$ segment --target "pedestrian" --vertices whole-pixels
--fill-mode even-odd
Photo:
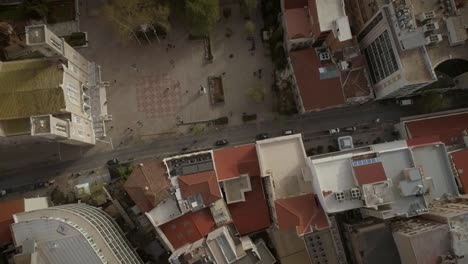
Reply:
[[[114,79],[114,83],[118,82],[116,81],[118,80]]]
[[[188,90],[186,90],[186,93],[188,93]]]

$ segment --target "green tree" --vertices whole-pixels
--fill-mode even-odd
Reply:
[[[247,95],[256,102],[259,103],[263,101],[265,96],[265,92],[261,83],[262,82],[257,82],[247,91]]]
[[[189,25],[191,34],[195,36],[208,36],[214,28],[216,23],[219,19],[219,0],[186,0],[185,5],[185,12],[188,25]]]
[[[248,20],[245,24],[245,29],[249,37],[251,37],[255,34],[256,26],[251,20]]]
[[[439,111],[447,107],[449,103],[447,98],[443,96],[444,95],[436,92],[430,92],[425,94],[424,94],[419,98],[417,106],[420,112],[425,113],[429,113]]]
[[[244,3],[248,10],[251,15],[257,8],[258,6],[258,0],[244,0]]]
[[[25,0],[22,5],[22,7],[27,16],[33,19],[39,20],[42,19],[46,19],[49,12],[48,6],[46,4],[44,0]]]
[[[169,21],[170,9],[168,5],[160,1],[144,0],[113,0],[103,8],[104,15],[110,22],[114,24],[117,30],[124,40],[128,39],[132,35],[136,37],[135,31],[143,30],[144,31],[147,29],[154,30],[153,24],[167,32],[170,30],[170,25]]]

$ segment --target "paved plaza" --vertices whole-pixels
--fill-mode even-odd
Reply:
[[[232,9],[232,15],[227,19],[222,17],[211,37],[214,60],[211,64],[204,59],[204,45],[202,40],[188,40],[188,32],[184,26],[173,22],[171,32],[159,42],[155,38],[151,44],[142,40],[142,46],[132,39],[125,41],[116,34],[114,27],[101,16],[102,1],[81,1],[81,30],[89,33],[89,47],[80,49],[81,53],[95,61],[102,66],[102,79],[110,82],[107,92],[108,98],[108,111],[112,116],[112,121],[106,123],[108,134],[112,140],[114,148],[148,141],[163,136],[175,136],[188,133],[194,123],[204,127],[207,120],[211,120],[224,116],[229,117],[229,125],[242,125],[242,113],[257,114],[258,120],[272,119],[274,117],[272,92],[271,87],[273,83],[273,67],[261,40],[259,30],[262,26],[260,15],[254,20],[257,28],[255,35],[255,50],[251,52],[252,42],[247,39],[244,19],[237,5],[228,6]],[[212,106],[209,93],[200,93],[201,87],[208,87],[208,76],[221,76],[223,85],[225,102]],[[248,90],[255,86],[260,86],[266,95],[263,102],[257,103],[247,95]],[[257,73],[261,69],[261,78]]]

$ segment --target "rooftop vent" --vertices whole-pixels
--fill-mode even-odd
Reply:
[[[441,34],[434,34],[432,35],[431,35],[427,37],[426,38],[426,45],[434,45],[440,43],[443,39]]]

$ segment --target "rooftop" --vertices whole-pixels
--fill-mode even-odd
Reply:
[[[59,68],[57,63],[45,60],[21,60],[23,61],[5,62],[0,62],[0,119],[9,119],[29,117],[35,115],[51,114],[60,113],[65,107],[65,102],[63,90],[60,86],[63,80],[63,71]]]
[[[462,131],[468,130],[468,112],[464,111],[459,113],[447,114],[445,112],[432,114],[430,116],[410,117],[401,120],[408,138],[410,139],[424,137],[438,136],[446,144],[463,143]]]
[[[334,64],[328,63],[321,63],[315,50],[311,48],[297,51],[293,51],[289,53],[292,65],[302,101],[303,106],[306,111],[311,110],[316,110],[343,105],[345,101],[338,69]]]
[[[358,185],[370,184],[378,182],[387,180],[387,178],[385,174],[384,168],[381,162],[378,162],[374,163],[357,166],[353,166],[354,174],[356,181]]]
[[[382,211],[382,217],[386,218],[398,215],[412,215],[424,212],[418,209],[427,208],[426,200],[415,191],[420,184],[429,193],[425,196],[428,201],[445,197],[445,194],[458,195],[457,189],[444,145],[440,143],[425,143],[421,145],[410,145],[405,141],[396,141],[389,143],[373,145],[368,149],[355,149],[342,154],[340,153],[324,157],[311,158],[314,178],[314,187],[326,212],[331,213],[344,211],[363,207],[364,205],[361,199],[354,199],[352,190],[358,186],[353,176],[353,169],[358,168],[357,175],[362,175],[362,182],[369,183],[386,179],[391,180],[391,185],[387,185],[393,192],[393,201],[390,206]],[[366,155],[377,157],[367,159],[363,168],[356,167],[355,157]],[[418,176],[410,172],[419,168],[424,176]],[[343,193],[343,197],[338,197],[336,193]],[[368,172],[373,172],[370,181]]]
[[[204,237],[209,233],[214,230],[216,225],[209,208],[206,208],[196,212],[190,212],[183,215],[167,223],[160,226],[162,231],[168,239],[174,248],[177,249],[185,245],[185,244],[192,243]]]
[[[204,205],[209,205],[219,199],[222,199],[222,197],[217,180],[215,171],[211,170],[177,177],[182,199],[185,199],[199,195],[202,195]],[[197,205],[193,206],[191,207],[197,207]]]
[[[227,204],[229,209],[233,223],[240,235],[245,235],[265,229],[270,226],[270,215],[267,202],[262,185],[262,179],[259,177],[250,177],[250,179],[252,190],[245,193],[245,201],[231,204]]]
[[[131,198],[142,212],[148,212],[158,205],[162,201],[170,197],[168,190],[170,186],[170,182],[169,182],[165,167],[161,160],[146,160],[139,163],[139,165],[135,166],[131,174],[123,186]]]
[[[303,194],[307,194],[312,192],[311,179],[310,171],[308,166],[301,134],[293,134],[295,135],[284,136],[257,141],[257,152],[259,160],[261,176],[265,177],[269,175],[273,186],[274,199],[282,199]]]
[[[248,144],[246,145],[237,146],[222,148],[223,149],[214,150],[213,154],[217,177],[219,181],[238,177],[242,175],[248,174],[250,176],[259,176],[259,172],[258,159],[256,151],[255,144]]]
[[[315,0],[316,4],[317,11],[318,17],[318,21],[320,28],[321,32],[332,31],[332,30],[336,31],[336,27],[340,28],[339,32],[338,37],[341,41],[346,40],[351,38],[351,32],[349,22],[345,12],[344,4],[344,0]]]
[[[0,204],[0,246],[1,246],[9,241],[11,241],[10,226],[13,222],[13,215],[25,211],[24,199],[15,199],[17,200],[5,201]]]
[[[275,207],[278,226],[279,229],[288,229],[295,228],[298,235],[301,236],[311,232],[314,230],[318,230],[326,228],[329,226],[327,217],[321,207],[319,202],[315,198],[314,194],[307,194],[288,198],[275,200]]]
[[[466,195],[468,192],[468,150],[461,150],[463,151],[458,151],[451,154],[452,160],[455,166],[456,171],[461,182],[463,191]]]
[[[309,15],[309,10],[303,7],[291,9],[285,9],[284,14],[286,20],[286,24],[288,36],[289,39],[294,39],[305,38],[310,37],[312,33],[311,28],[311,23]]]

